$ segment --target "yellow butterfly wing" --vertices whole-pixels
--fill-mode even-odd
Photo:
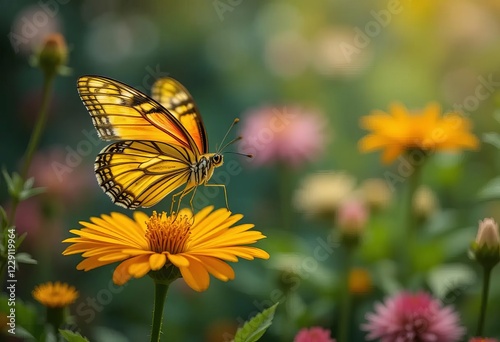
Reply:
[[[176,145],[150,141],[121,141],[105,147],[97,157],[95,163],[95,170],[98,181],[101,187],[114,203],[129,209],[134,209],[138,207],[150,207],[156,204],[170,193],[182,185],[187,183],[184,192],[196,185],[190,181],[191,172],[190,167],[195,161],[195,155],[189,149]]]
[[[199,146],[177,117],[180,109],[174,115],[155,100],[128,85],[112,79],[100,76],[83,76],[78,79],[77,88],[80,96],[91,116],[94,125],[100,137],[104,140],[121,140],[104,148],[97,157],[94,165],[97,179],[99,184],[106,194],[110,196],[113,202],[126,208],[151,207],[177,188],[185,184],[185,192],[197,185],[190,180],[192,173],[189,167],[198,161],[200,154]]]
[[[94,125],[101,139],[108,141],[113,140],[147,140],[179,145],[192,150],[196,149],[195,153],[200,154],[198,146],[178,119],[160,104],[148,96],[125,84],[112,79],[100,76],[83,76],[78,79],[77,88],[80,96],[91,116]]]
[[[201,154],[208,153],[208,141],[206,131],[199,111],[191,95],[183,85],[173,78],[167,77],[156,80],[152,87],[152,97],[180,121],[184,127],[196,144]]]

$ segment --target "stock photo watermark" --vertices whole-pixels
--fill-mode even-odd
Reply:
[[[290,293],[298,290],[302,281],[308,279],[313,273],[317,271],[320,263],[325,261],[331,257],[340,244],[333,234],[329,234],[326,238],[317,237],[311,255],[303,258],[297,263],[291,266],[288,272],[282,272],[279,280],[282,284],[287,285],[288,292],[287,293],[282,289],[277,287],[269,292],[268,298],[261,300],[254,300],[252,303],[256,310],[248,314],[246,319],[240,316],[236,318],[237,323],[241,326],[249,319],[277,303],[285,303]],[[234,335],[226,332],[222,337],[224,342],[228,342],[234,340]]]
[[[224,20],[224,14],[227,12],[233,12],[236,7],[240,5],[243,1],[244,0],[213,0],[212,4],[221,22],[222,21]]]
[[[60,6],[68,3],[72,0],[49,0],[45,1],[41,0],[37,2],[38,10],[37,10],[28,16],[24,16],[20,18],[21,24],[20,32],[16,33],[12,31],[7,34],[7,36],[15,52],[18,53],[21,45],[30,45],[31,40],[37,35],[39,30],[46,26],[52,18],[53,18],[60,12]]]
[[[423,142],[423,146],[430,146],[431,148],[423,150],[421,149],[414,149],[401,156],[398,159],[397,172],[384,171],[384,178],[391,191],[395,191],[397,183],[403,183],[414,173],[416,168],[423,164],[425,160],[436,152],[436,146],[448,138],[445,131],[441,128],[434,128],[428,138],[428,142]],[[493,73],[487,76],[481,75],[477,78],[478,82],[474,89],[474,93],[465,97],[461,103],[454,103],[451,110],[445,112],[460,115],[452,123],[451,128],[458,128],[462,123],[462,117],[468,117],[479,108],[481,102],[486,100],[491,97],[500,86],[500,81],[493,80]]]
[[[352,55],[361,53],[361,50],[369,46],[372,40],[381,33],[383,29],[390,25],[394,16],[399,14],[404,10],[400,0],[392,0],[388,2],[386,9],[382,9],[377,11],[373,10],[369,12],[373,19],[366,23],[363,28],[357,27],[354,28],[354,36],[352,42],[342,42],[339,44],[339,48],[347,61],[350,62],[352,59]]]
[[[85,157],[86,157],[96,152],[98,146],[103,142],[99,137],[95,129],[86,130],[85,128],[80,131],[84,138],[72,146],[68,145],[65,148],[65,153],[64,162],[53,161],[50,166],[59,182],[63,182],[65,178],[72,173],[74,169],[81,165]],[[146,72],[142,80],[141,85],[134,87],[136,89],[146,94],[148,94],[155,81],[164,77],[170,76],[170,74],[161,70],[160,64],[156,64],[153,68],[150,64],[144,68]]]
[[[8,314],[6,318],[7,319],[8,333],[14,335],[16,334],[16,285],[17,281],[16,276],[16,232],[14,227],[8,229],[7,242],[8,253],[7,260],[7,279],[6,281],[7,285],[6,289],[8,294],[7,304],[9,308]]]

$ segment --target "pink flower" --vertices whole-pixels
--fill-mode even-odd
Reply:
[[[251,154],[255,157],[251,160],[257,165],[270,164],[276,162],[281,162],[293,166],[298,166],[304,163],[313,161],[319,157],[325,148],[326,138],[324,117],[315,111],[305,111],[297,106],[285,107],[281,110],[270,106],[251,110],[246,114],[242,129],[243,141],[240,145],[240,152],[247,154]]]
[[[337,213],[337,223],[342,233],[349,235],[353,235],[358,236],[363,232],[368,219],[368,210],[365,204],[361,200],[355,199],[351,199],[343,202],[340,206]]]
[[[443,307],[441,303],[437,300],[432,298],[429,294],[422,292],[414,294],[403,292],[387,299],[382,303],[376,304],[374,313],[368,313],[366,316],[368,322],[362,326],[362,329],[368,332],[367,340],[380,339],[381,342],[397,342],[401,341],[410,342],[450,342],[459,341],[465,332],[464,328],[460,325],[459,317],[455,311],[449,306]]]
[[[78,201],[88,189],[93,189],[94,181],[91,173],[85,167],[83,161],[83,157],[75,151],[71,157],[75,159],[77,155],[79,159],[72,160],[74,164],[68,163],[68,158],[69,152],[57,146],[44,151],[40,151],[35,154],[30,167],[29,176],[35,178],[35,186],[46,188],[46,192],[65,203]]]
[[[335,342],[335,340],[331,338],[331,334],[330,330],[319,327],[312,327],[308,329],[306,328],[301,329],[294,338],[294,342]]]

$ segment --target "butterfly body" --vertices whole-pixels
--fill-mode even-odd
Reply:
[[[197,163],[190,166],[190,178],[188,184],[192,184],[195,186],[207,183],[212,176],[215,168],[221,166],[223,163],[223,156],[217,153],[209,153],[201,156]]]
[[[77,88],[81,98],[88,110],[100,138],[106,141],[118,140],[103,149],[97,156],[94,167],[98,182],[102,189],[116,204],[130,209],[153,206],[166,196],[184,185],[184,189],[173,195],[182,197],[200,185],[225,186],[216,184],[207,184],[215,169],[223,164],[223,156],[219,153],[209,153],[207,136],[201,117],[191,96],[179,82],[171,78],[160,79],[153,84],[152,98],[133,88],[118,81],[100,76],[83,76],[78,79]]]

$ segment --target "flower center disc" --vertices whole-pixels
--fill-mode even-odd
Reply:
[[[159,215],[155,211],[147,223],[146,239],[148,239],[150,250],[158,253],[167,252],[174,254],[185,252],[186,244],[190,236],[190,231],[191,225],[188,216],[184,215],[178,216],[177,215],[167,216],[165,212]]]

